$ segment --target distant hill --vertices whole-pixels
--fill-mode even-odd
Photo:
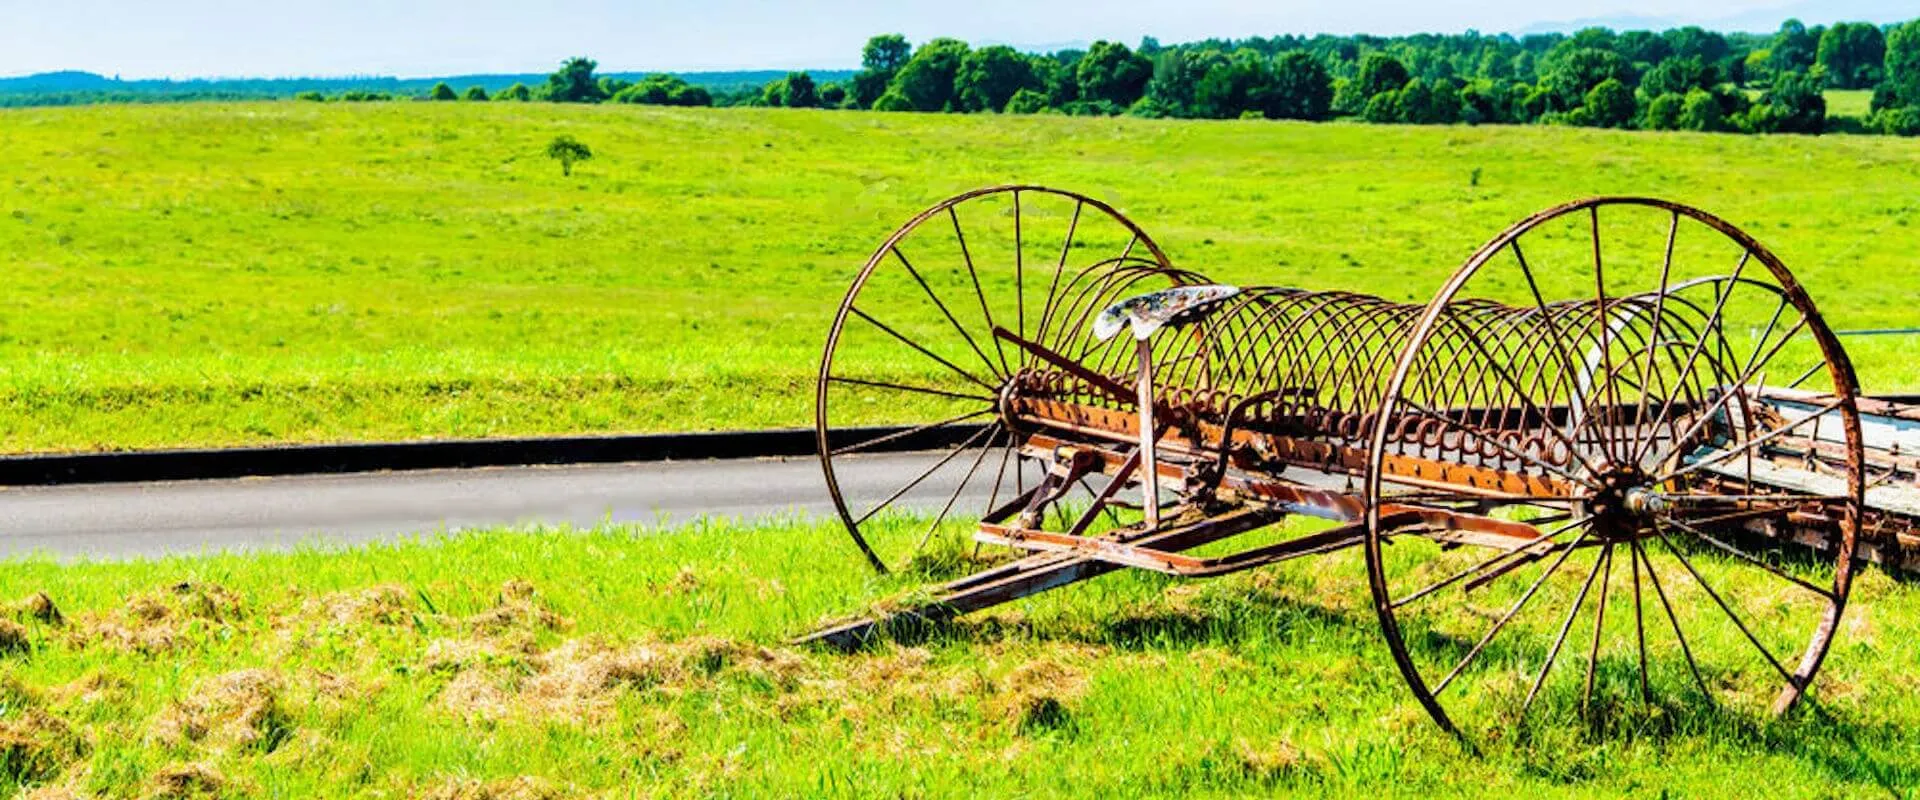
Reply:
[[[546,73],[483,74],[414,78],[383,76],[357,76],[322,78],[239,78],[122,80],[82,71],[61,71],[0,79],[0,106],[61,105],[96,102],[160,102],[191,99],[263,99],[289,97],[309,90],[329,94],[355,90],[406,95],[423,94],[442,81],[460,90],[478,85],[493,93],[519,82],[532,86],[545,83]],[[670,73],[711,90],[726,91],[759,86],[787,75],[785,71],[759,70]],[[853,74],[851,70],[813,70],[809,71],[818,82],[845,81]],[[639,72],[601,73],[605,76],[632,81],[653,73]]]
[[[1912,0],[1799,0],[1774,7],[1748,10],[1734,15],[1714,18],[1701,18],[1682,14],[1662,16],[1632,15],[1605,16],[1536,23],[1514,30],[1519,34],[1546,33],[1568,33],[1589,27],[1606,27],[1617,31],[1632,30],[1662,30],[1692,25],[1715,31],[1767,33],[1774,32],[1786,19],[1797,19],[1808,25],[1825,25],[1841,21],[1886,24],[1904,22],[1913,18],[1915,11]]]

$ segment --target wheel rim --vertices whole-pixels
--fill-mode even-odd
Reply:
[[[1522,221],[1482,247],[1447,283],[1412,328],[1383,398],[1369,451],[1367,564],[1374,605],[1398,668],[1421,703],[1440,726],[1460,733],[1462,720],[1499,727],[1568,712],[1593,720],[1635,699],[1649,704],[1687,697],[1783,712],[1801,698],[1824,658],[1847,597],[1864,487],[1852,365],[1804,291],[1771,252],[1726,222],[1686,206],[1638,198],[1601,198],[1553,208]],[[1392,500],[1385,459],[1408,452],[1406,430],[1415,422],[1452,429],[1454,439],[1428,443],[1436,451],[1475,449],[1475,458],[1560,483],[1562,498],[1480,505],[1536,519],[1549,544],[1518,552],[1430,553],[1423,537],[1382,525],[1381,504]],[[1817,556],[1799,558],[1730,531],[1750,521],[1782,518],[1805,501],[1836,511],[1836,522]],[[1768,457],[1790,433],[1824,425],[1827,448],[1813,465],[1826,473],[1817,502],[1781,485]],[[1751,402],[1756,389],[1817,380],[1829,399],[1800,421],[1768,418]],[[1507,436],[1528,415],[1543,421],[1538,447],[1490,448],[1482,440]],[[1511,410],[1475,420],[1445,410],[1479,404]],[[1566,296],[1584,282],[1585,300],[1550,303],[1553,284]],[[1683,453],[1712,462],[1704,467],[1682,464]]]
[[[1106,355],[1085,340],[1086,323],[1108,297],[1144,284],[1160,289],[1177,275],[1154,240],[1110,205],[1086,196],[1043,187],[1022,185],[986,188],[953,197],[917,215],[880,245],[863,266],[836,313],[825,347],[815,388],[817,442],[830,497],[854,544],[870,566],[882,573],[904,566],[951,531],[948,523],[977,516],[1025,491],[1037,476],[1020,447],[1023,437],[1002,418],[999,401],[1012,382],[1035,365],[1033,356],[993,335],[995,326],[1096,364]],[[878,450],[900,447],[908,437],[937,450],[928,456],[876,456]],[[903,509],[931,518],[902,523]],[[879,434],[871,426],[888,426],[895,433]]]

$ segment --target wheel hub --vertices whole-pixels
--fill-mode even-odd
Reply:
[[[1623,541],[1641,536],[1652,519],[1666,510],[1669,504],[1650,482],[1650,476],[1634,467],[1620,467],[1598,477],[1599,488],[1585,501],[1585,513],[1591,515],[1596,535],[1607,541]]]

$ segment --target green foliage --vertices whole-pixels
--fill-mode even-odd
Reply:
[[[1569,49],[1554,62],[1542,79],[1542,84],[1553,92],[1559,108],[1568,109],[1582,105],[1588,93],[1609,79],[1631,87],[1635,79],[1632,65],[1619,55],[1610,51],[1591,47]]]
[[[1898,108],[1891,108],[1879,111],[1872,117],[1871,124],[1874,129],[1885,134],[1899,136],[1920,136],[1920,107],[1909,106]]]
[[[1831,86],[1849,89],[1873,88],[1884,78],[1886,43],[1881,29],[1875,24],[1839,22],[1826,29],[1819,39],[1817,54],[1817,62]]]
[[[1745,127],[1754,132],[1763,133],[1792,133],[1815,134],[1823,132],[1826,126],[1826,103],[1820,92],[1820,80],[1805,73],[1791,72],[1777,75],[1761,99],[1748,110]]]
[[[462,95],[462,100],[477,102],[485,102],[490,100],[489,96],[486,90],[483,86],[475,85],[469,87]]]
[[[1397,90],[1404,86],[1410,79],[1408,71],[1401,62],[1383,53],[1374,52],[1367,55],[1360,65],[1354,90],[1361,98],[1371,98],[1385,92]]]
[[[1421,78],[1413,78],[1394,95],[1394,121],[1410,124],[1449,124],[1459,121],[1460,109],[1459,94],[1450,81],[1442,80],[1431,82]]]
[[[1269,117],[1302,120],[1322,120],[1330,116],[1333,94],[1332,81],[1328,72],[1319,60],[1304,52],[1295,51],[1284,54],[1275,61],[1272,72],[1272,82],[1262,109]]]
[[[532,92],[525,84],[516,82],[500,92],[495,99],[502,101],[525,102],[532,100]]]
[[[1173,115],[1182,117],[1209,116],[1195,111],[1198,86],[1208,72],[1216,66],[1228,64],[1226,56],[1215,49],[1180,48],[1160,52],[1154,59],[1154,74],[1148,85],[1147,96],[1159,106],[1170,110]]]
[[[1011,114],[1037,114],[1048,110],[1050,106],[1049,98],[1044,93],[1029,89],[1021,89],[1012,96],[1004,108],[1005,112]]]
[[[559,161],[563,169],[563,175],[570,175],[573,164],[591,159],[593,154],[590,148],[570,135],[563,134],[552,139],[547,146],[546,153],[549,158]]]
[[[1920,18],[1894,28],[1886,35],[1885,66],[1886,77],[1892,101],[1888,106],[1920,106]]]
[[[902,92],[895,90],[890,90],[884,94],[873,104],[872,109],[876,111],[887,112],[907,112],[916,110],[914,105]]]
[[[820,106],[820,99],[817,87],[810,74],[803,71],[789,73],[782,83],[783,94],[779,105],[790,108],[814,108]]]
[[[1722,79],[1717,69],[1696,56],[1670,58],[1659,63],[1645,73],[1640,82],[1640,89],[1649,96],[1669,94],[1683,95],[1694,89],[1711,89],[1721,83]]]
[[[709,91],[703,87],[690,85],[683,78],[663,73],[649,75],[634,83],[623,88],[611,98],[614,102],[634,104],[686,106],[708,106],[713,104],[713,98]]]
[[[1726,113],[1721,99],[1713,93],[1699,88],[1687,92],[1679,119],[1679,128],[1685,130],[1708,132],[1724,131],[1729,130]]]
[[[1618,79],[1609,78],[1587,92],[1583,100],[1582,108],[1586,111],[1586,123],[1595,127],[1618,128],[1627,127],[1635,117],[1637,110],[1634,91]]]
[[[599,102],[606,97],[594,74],[598,62],[584,56],[567,59],[558,70],[550,75],[547,82],[545,99],[552,102],[581,103]]]
[[[1077,63],[1074,73],[1082,101],[1101,101],[1123,109],[1142,97],[1155,69],[1150,59],[1135,53],[1125,45],[1117,42],[1097,41]]]
[[[1810,32],[1803,23],[1796,19],[1788,19],[1782,24],[1770,43],[1769,66],[1773,74],[1798,73],[1810,72],[1815,66],[1819,41],[1824,32]]]
[[[1665,93],[1654,97],[1647,105],[1641,127],[1651,130],[1678,130],[1682,128],[1682,120],[1686,99],[1685,95],[1674,93]]]
[[[954,110],[956,76],[971,48],[964,42],[949,38],[938,38],[923,44],[899,70],[892,80],[887,92],[897,93],[907,101],[908,108],[915,111],[934,112]]]
[[[1374,123],[1394,123],[1399,121],[1400,113],[1399,90],[1390,90],[1375,94],[1368,100],[1362,115],[1367,122]]]
[[[324,95],[317,91],[308,91],[295,94],[295,99],[300,101],[315,102],[324,102],[326,99]]]
[[[880,34],[869,38],[862,50],[862,65],[863,69],[891,76],[905,66],[911,58],[912,50],[911,46],[903,34]]]
[[[435,101],[455,101],[459,98],[454,90],[445,82],[441,82],[434,85],[428,95],[429,99]]]
[[[829,82],[822,85],[819,90],[820,106],[827,108],[840,108],[845,105],[847,98],[847,90],[843,84],[836,82]]]
[[[1010,47],[997,45],[970,51],[963,57],[955,78],[955,91],[959,110],[974,112],[984,111],[998,112],[1005,108],[1014,94],[1024,89],[1039,89],[1043,86],[1036,80],[1031,63],[1027,57]]]

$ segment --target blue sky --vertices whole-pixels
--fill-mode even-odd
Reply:
[[[585,54],[599,59],[603,70],[814,68],[852,67],[867,35],[898,31],[917,41],[945,34],[973,41],[1038,46],[1112,38],[1133,43],[1146,33],[1170,42],[1215,36],[1358,31],[1387,34],[1427,31],[1520,30],[1539,23],[1592,18],[1650,18],[1688,22],[1733,18],[1781,6],[1785,0],[1598,0],[1546,4],[1533,0],[1341,0],[1337,2],[1190,0],[1169,3],[1134,0],[826,0],[811,3],[744,0],[625,2],[582,0],[550,5],[526,0],[340,0],[294,4],[271,0],[0,0],[0,76],[69,68],[135,77],[283,76],[381,74],[407,77],[466,73],[546,71],[566,55]]]

